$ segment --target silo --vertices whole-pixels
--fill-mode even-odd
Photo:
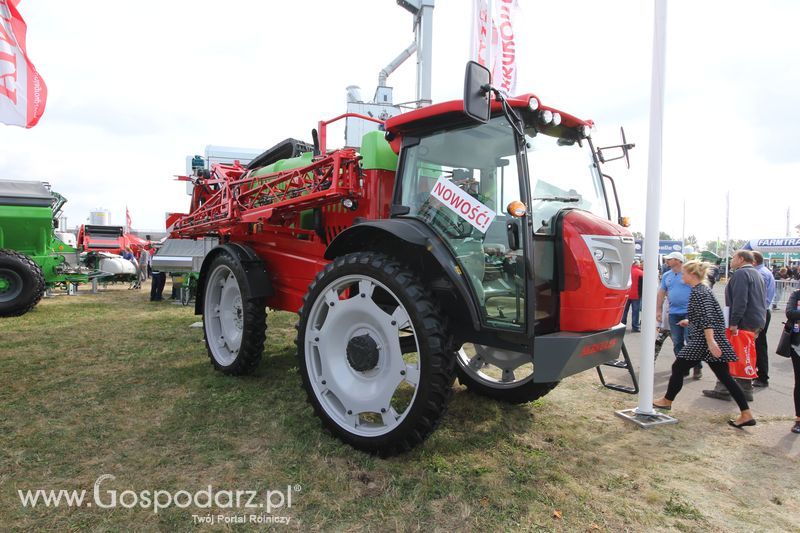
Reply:
[[[106,226],[110,225],[110,213],[107,209],[100,208],[90,211],[90,225],[95,225]]]

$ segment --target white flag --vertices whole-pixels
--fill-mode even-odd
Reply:
[[[507,95],[514,95],[516,90],[517,70],[516,52],[517,42],[515,35],[515,22],[518,18],[519,6],[517,0],[493,0],[492,5],[492,14],[489,13],[490,8],[488,0],[473,0],[473,20],[471,54],[471,59],[489,68],[492,75],[492,85]],[[491,55],[491,66],[488,63]]]

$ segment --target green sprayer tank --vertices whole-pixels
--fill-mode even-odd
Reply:
[[[19,316],[31,310],[39,301],[47,288],[87,281],[87,276],[76,271],[78,254],[77,250],[58,239],[54,232],[56,219],[66,199],[51,191],[47,183],[36,181],[0,180],[0,317]]]

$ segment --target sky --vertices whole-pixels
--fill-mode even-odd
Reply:
[[[275,2],[181,0],[121,2],[86,0],[23,0],[18,7],[28,26],[28,54],[48,86],[47,108],[39,124],[31,129],[0,125],[0,179],[45,180],[69,200],[65,210],[69,227],[85,222],[93,208],[109,209],[112,224],[123,224],[126,205],[136,230],[162,230],[165,212],[186,212],[189,201],[184,185],[172,176],[185,173],[185,156],[203,153],[206,144],[264,149],[288,137],[307,139],[319,119],[328,119],[345,112],[347,85],[360,85],[364,97],[373,95],[379,71],[413,41],[412,16],[391,0]],[[795,148],[794,129],[800,122],[800,40],[795,38],[800,2],[789,0],[742,1],[738,0],[669,0],[668,5],[661,215],[660,229],[679,239],[684,234],[694,234],[701,243],[725,237],[726,193],[731,193],[730,238],[778,237],[785,235],[788,208],[792,228],[800,223],[800,150]],[[652,0],[519,0],[522,15],[517,25],[518,93],[535,93],[543,103],[597,123],[592,137],[599,146],[619,143],[619,126],[624,126],[628,140],[635,143],[629,171],[621,161],[605,168],[617,181],[623,213],[632,218],[632,230],[644,233],[647,172],[653,17]],[[433,101],[461,98],[464,66],[469,57],[471,0],[436,0],[433,19]],[[414,100],[415,68],[413,57],[388,78],[397,102]],[[329,132],[329,147],[343,144],[342,130]]]

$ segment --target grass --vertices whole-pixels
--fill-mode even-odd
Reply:
[[[800,496],[797,485],[798,461],[760,447],[741,435],[723,430],[720,416],[703,414],[683,417],[680,424],[643,432],[623,423],[612,412],[635,403],[630,397],[602,389],[591,372],[566,380],[547,397],[526,406],[508,406],[474,396],[458,385],[444,423],[424,444],[404,456],[383,460],[353,450],[323,432],[301,390],[293,341],[295,315],[271,312],[263,362],[253,376],[234,378],[215,373],[206,355],[201,329],[188,327],[197,320],[190,309],[164,302],[151,304],[141,292],[111,290],[97,295],[61,296],[43,301],[32,314],[0,321],[0,529],[35,530],[196,530],[192,515],[242,515],[244,510],[169,507],[158,512],[139,508],[23,508],[16,491],[41,488],[91,490],[102,473],[116,477],[103,483],[103,490],[188,490],[256,490],[261,494],[296,486],[292,507],[274,512],[291,518],[289,530],[353,530],[704,531],[799,530]],[[227,530],[236,526],[217,523],[206,529]]]

